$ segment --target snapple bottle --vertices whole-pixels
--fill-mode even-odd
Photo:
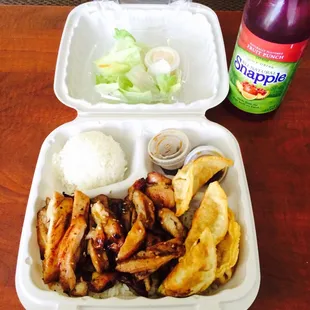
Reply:
[[[256,114],[261,114],[270,112],[276,109],[280,104],[283,98],[295,72],[303,52],[306,47],[310,34],[310,0],[248,0],[245,6],[242,21],[239,32],[229,71],[230,83],[230,90],[228,98],[233,105],[246,112]]]

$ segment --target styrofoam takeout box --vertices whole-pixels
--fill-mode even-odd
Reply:
[[[226,97],[228,90],[228,78],[225,51],[220,27],[216,14],[210,9],[202,5],[190,3],[175,7],[165,5],[133,4],[118,6],[112,3],[99,3],[93,2],[78,6],[68,15],[61,42],[56,69],[54,89],[57,96],[62,102],[78,111],[78,118],[55,129],[44,141],[39,156],[32,184],[21,237],[16,274],[16,287],[19,298],[26,309],[143,309],[147,308],[158,309],[247,309],[255,299],[259,288],[260,276],[258,252],[252,207],[243,163],[238,143],[232,134],[220,125],[209,121],[203,116],[206,110],[217,105]],[[234,166],[230,168],[222,185],[228,197],[230,207],[234,212],[242,229],[239,259],[235,273],[229,282],[207,296],[193,296],[186,298],[177,298],[165,297],[158,299],[147,299],[143,297],[135,297],[128,300],[120,296],[101,300],[89,297],[71,298],[50,290],[42,281],[42,268],[36,236],[36,213],[43,205],[46,196],[50,196],[55,190],[64,191],[52,168],[52,155],[63,147],[67,139],[83,131],[98,130],[110,135],[120,143],[126,154],[129,164],[125,180],[119,183],[85,192],[91,197],[101,193],[120,198],[125,196],[128,188],[136,179],[146,176],[147,172],[155,169],[147,154],[147,142],[160,131],[167,128],[175,128],[183,130],[189,137],[193,148],[199,145],[211,144],[220,149],[228,157],[234,160]],[[168,44],[179,51],[182,59],[182,67],[187,79],[178,103],[170,104],[141,104],[137,105],[100,103],[93,88],[92,61],[99,57],[111,47],[114,27],[129,29],[137,39],[150,45]],[[198,193],[195,202],[202,194]]]

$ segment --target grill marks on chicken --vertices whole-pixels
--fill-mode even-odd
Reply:
[[[113,286],[116,281],[125,283],[139,295],[146,296],[152,291],[156,291],[165,276],[175,264],[177,259],[184,255],[185,249],[183,241],[187,231],[171,209],[175,208],[174,195],[171,180],[153,171],[147,177],[137,180],[128,190],[128,194],[124,200],[118,199],[111,199],[104,195],[99,195],[91,199],[80,191],[75,191],[74,196],[62,195],[56,192],[48,203],[48,207],[42,208],[37,215],[37,236],[41,254],[44,258],[44,282],[59,281],[64,291],[72,296],[86,296],[90,291],[99,293]]]
[[[75,288],[76,282],[76,278],[75,271],[76,265],[80,257],[82,250],[81,244],[85,235],[87,227],[89,207],[90,201],[88,196],[79,191],[75,191],[74,196],[73,208],[72,213],[72,217],[70,225],[65,234],[60,244],[58,256],[58,260],[60,267],[60,274],[59,279],[62,286],[65,292],[70,292]]]
[[[149,173],[146,180],[147,186],[145,192],[148,197],[153,201],[155,206],[158,208],[167,208],[172,209],[176,206],[175,205],[174,193],[172,185],[172,180],[156,172],[153,172]]]
[[[124,242],[125,238],[123,232],[122,227],[120,223],[113,214],[110,210],[108,206],[108,199],[105,195],[106,199],[97,202],[91,206],[91,214],[97,225],[101,226],[104,232],[106,239],[107,248],[116,254],[118,254],[119,251]]]
[[[59,275],[58,252],[60,245],[60,243],[65,233],[69,223],[72,212],[73,200],[70,198],[66,198],[59,193],[55,192],[53,197],[49,202],[46,213],[49,220],[49,224],[46,239],[46,245],[44,254],[43,269],[43,279],[45,283],[49,283],[58,279]]]
[[[124,272],[133,274],[140,273],[140,278],[145,278],[141,273],[147,273],[146,278],[149,274],[153,273],[157,270],[163,265],[167,263],[171,260],[180,256],[184,255],[185,249],[183,245],[181,240],[177,239],[171,239],[171,240],[159,243],[153,246],[149,247],[144,251],[141,251],[131,258],[117,264],[116,269],[121,272]]]
[[[186,230],[185,228],[174,212],[169,209],[165,208],[162,208],[162,209],[158,211],[158,216],[162,227],[175,238],[184,239],[186,235]]]

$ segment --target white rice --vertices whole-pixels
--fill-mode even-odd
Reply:
[[[67,193],[73,193],[75,189],[84,190],[88,190],[115,183],[123,180],[127,166],[125,154],[120,145],[113,138],[98,131],[90,131],[81,133],[69,139],[59,153],[54,154],[53,159],[53,164],[57,174]]]

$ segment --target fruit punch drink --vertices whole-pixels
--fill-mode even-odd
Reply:
[[[280,104],[295,72],[303,52],[306,47],[310,34],[310,0],[248,0],[246,4],[235,48],[231,62],[229,73],[230,81],[230,90],[228,98],[232,104],[243,111],[255,114],[261,114],[270,112],[276,109]]]

